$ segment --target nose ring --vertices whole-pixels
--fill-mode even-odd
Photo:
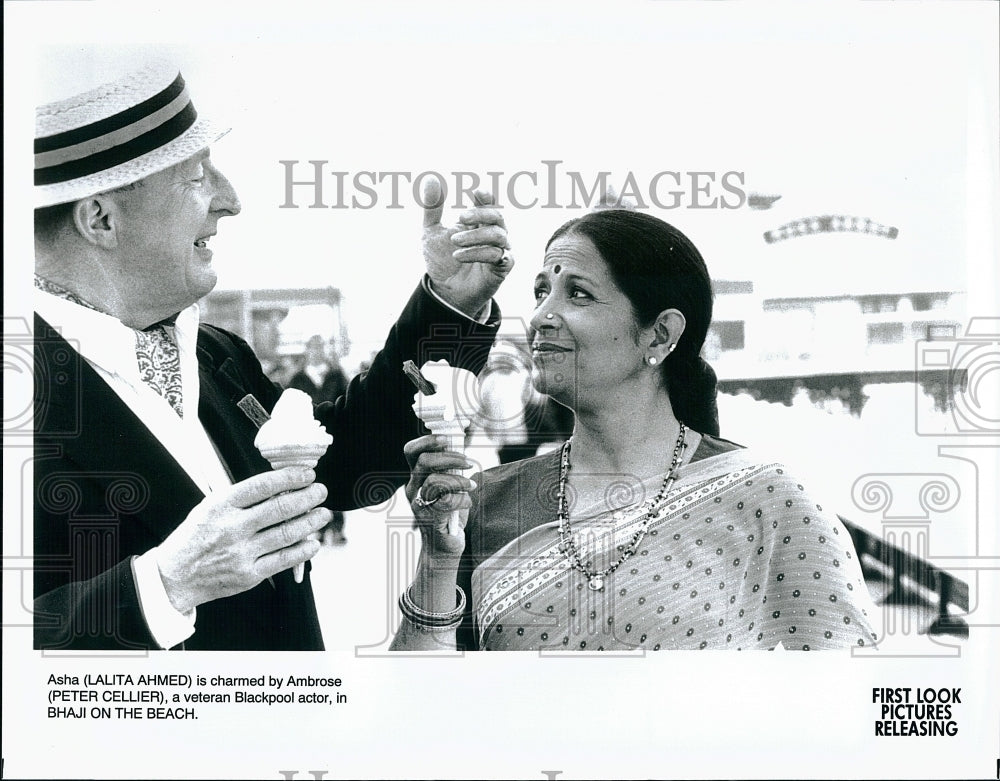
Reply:
[[[552,320],[554,316],[552,313],[547,313],[545,317],[548,320]]]

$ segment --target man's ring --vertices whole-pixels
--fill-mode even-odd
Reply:
[[[418,492],[414,500],[414,505],[421,509],[429,507],[437,502],[442,498],[443,494],[440,494],[432,500],[428,501],[422,497],[423,485],[421,488]]]
[[[500,249],[501,253],[500,257],[495,261],[496,265],[500,265],[506,263],[508,259],[507,253],[508,249],[504,247],[497,247]]]

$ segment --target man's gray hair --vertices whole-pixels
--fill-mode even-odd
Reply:
[[[41,239],[53,239],[58,232],[70,219],[74,206],[77,201],[68,202],[34,209],[34,235]],[[144,186],[145,179],[141,179],[104,192],[99,195],[128,192]]]

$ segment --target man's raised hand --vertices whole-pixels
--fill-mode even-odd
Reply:
[[[451,305],[473,318],[477,317],[495,293],[515,263],[507,251],[509,247],[506,227],[501,211],[493,205],[493,197],[489,192],[475,191],[475,206],[459,215],[459,225],[446,227],[441,222],[445,199],[439,180],[432,178],[425,182],[423,191],[424,215],[423,252],[433,290]]]

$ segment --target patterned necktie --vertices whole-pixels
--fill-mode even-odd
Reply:
[[[183,418],[182,389],[179,350],[173,334],[173,322],[175,317],[155,324],[142,331],[134,330],[136,342],[135,348],[140,376],[146,384],[167,400],[178,415]],[[36,274],[34,282],[36,288],[76,304],[103,314],[107,313],[67,289]]]
[[[172,333],[174,326],[161,322],[140,331],[135,331],[136,339],[136,353],[140,375],[146,384],[166,399],[177,414],[183,418],[182,384],[179,351],[176,341]]]

